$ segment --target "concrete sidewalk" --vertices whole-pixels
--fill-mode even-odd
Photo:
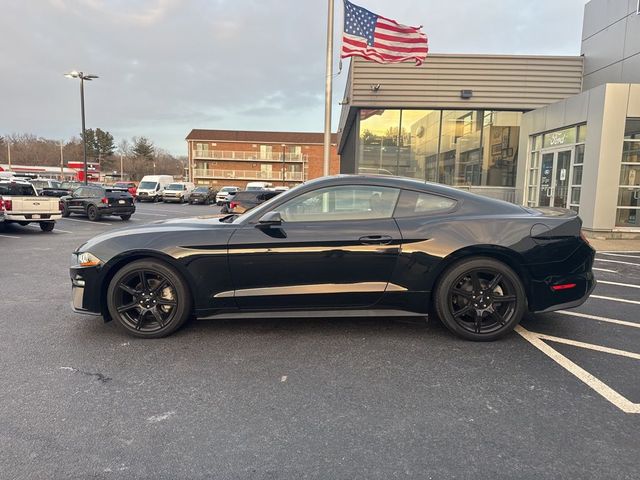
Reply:
[[[636,239],[631,240],[629,239],[599,239],[589,238],[588,240],[597,251],[621,251],[640,252],[640,240]]]

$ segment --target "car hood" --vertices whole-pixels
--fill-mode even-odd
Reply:
[[[78,248],[76,252],[89,251],[97,255],[97,250],[107,250],[110,256],[125,250],[158,248],[166,242],[180,243],[180,239],[186,240],[190,234],[205,230],[210,231],[225,231],[224,236],[228,236],[237,227],[231,224],[219,221],[227,215],[213,215],[196,217],[162,220],[139,226],[120,229],[103,233],[92,238]]]

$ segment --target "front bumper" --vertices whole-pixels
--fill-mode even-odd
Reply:
[[[70,274],[72,286],[71,297],[71,306],[73,311],[77,313],[92,315],[97,316],[101,315],[101,292],[99,286],[100,267],[84,267],[74,266],[70,268]]]
[[[166,194],[162,196],[163,202],[182,202],[184,198],[185,197],[179,196],[167,196]]]

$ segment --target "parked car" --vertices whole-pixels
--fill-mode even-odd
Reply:
[[[217,191],[213,187],[205,186],[197,186],[191,193],[189,200],[189,204],[202,204],[209,205],[215,202]]]
[[[66,190],[69,195],[77,188],[84,185],[84,183],[83,182],[73,181],[62,181],[60,187],[61,189]]]
[[[17,223],[20,225],[25,226],[33,222],[38,223],[42,231],[49,232],[53,230],[55,226],[55,221],[61,219],[60,205],[58,199],[47,197],[39,197],[35,188],[29,181],[14,179],[0,179],[0,227],[12,223]]]
[[[147,175],[142,178],[137,188],[137,196],[136,200],[140,202],[147,201],[158,202],[162,200],[162,194],[165,187],[174,182],[173,176],[167,175]]]
[[[396,177],[345,175],[315,179],[281,194],[242,215],[177,219],[150,224],[127,232],[106,232],[88,241],[75,251],[71,269],[73,309],[78,312],[100,314],[107,320],[113,319],[132,335],[150,338],[168,336],[193,316],[204,318],[235,318],[263,313],[271,318],[289,317],[365,315],[377,314],[423,316],[434,310],[449,330],[466,339],[479,341],[496,340],[513,330],[526,312],[545,312],[576,307],[586,301],[596,284],[592,270],[595,252],[581,233],[581,221],[574,211],[544,208],[527,208],[442,185]]]
[[[220,190],[216,195],[216,204],[219,206],[223,205],[226,203],[228,203],[233,195],[239,191],[240,191],[240,188],[236,186],[223,186]]]
[[[63,188],[60,181],[52,179],[40,178],[30,180],[30,183],[35,187],[37,191],[40,196],[55,197],[60,197],[68,194],[67,190]]]
[[[118,188],[125,189],[131,194],[134,199],[135,200],[137,196],[137,184],[134,182],[119,181],[121,182],[115,182],[112,187]]]
[[[177,182],[169,184],[163,191],[162,194],[162,198],[163,202],[174,202],[183,203],[189,201],[192,192],[195,188],[194,184],[190,182]]]
[[[245,190],[265,190],[273,188],[273,184],[269,182],[265,182],[259,181],[257,182],[248,182],[245,188]]]
[[[283,192],[281,192],[270,190],[247,190],[236,193],[230,202],[228,210],[226,213],[243,213],[272,198]]]
[[[95,185],[91,185],[82,186],[74,190],[70,196],[61,197],[62,217],[68,217],[72,214],[82,215],[87,216],[90,221],[98,221],[103,216],[120,216],[122,220],[128,221],[136,210],[133,198],[129,192],[125,189]]]

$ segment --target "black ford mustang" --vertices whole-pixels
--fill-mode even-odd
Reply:
[[[434,311],[451,331],[470,340],[493,340],[512,330],[527,311],[542,312],[582,305],[596,284],[591,270],[595,252],[581,235],[581,221],[572,211],[553,209],[530,209],[443,186],[403,178],[380,176],[336,176],[311,181],[278,196],[242,215],[171,220],[98,235],[75,251],[71,270],[73,309],[78,312],[102,315],[106,320],[114,319],[131,334],[143,337],[163,337],[177,330],[189,317],[214,318],[246,316],[299,316],[424,315]]]

